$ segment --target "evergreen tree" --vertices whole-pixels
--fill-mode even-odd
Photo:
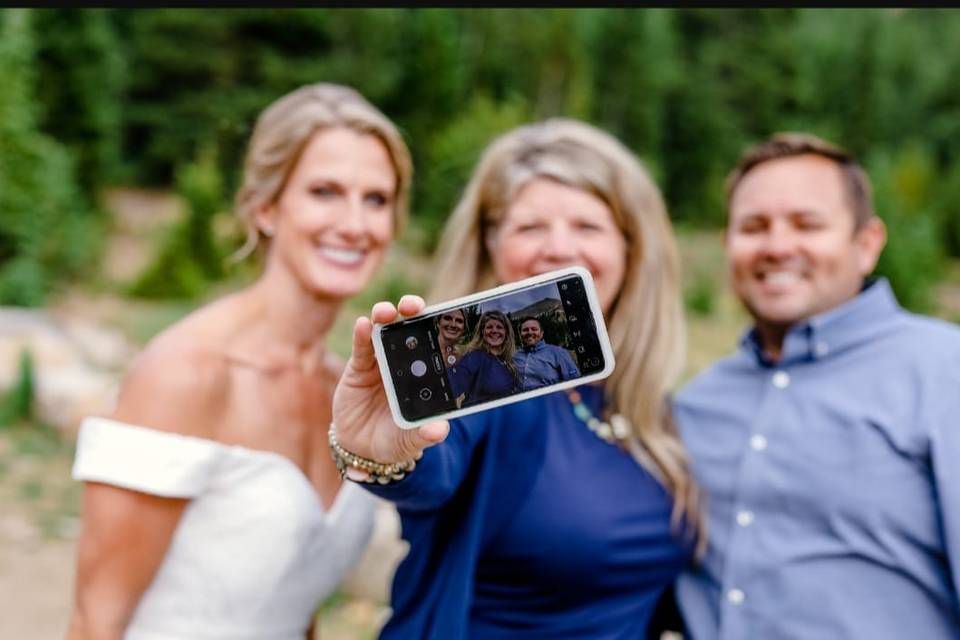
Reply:
[[[0,304],[34,306],[42,304],[60,279],[76,274],[98,247],[96,232],[87,214],[89,210],[76,183],[70,156],[64,147],[38,131],[34,96],[35,68],[34,45],[30,9],[8,9],[0,13],[0,116]]]

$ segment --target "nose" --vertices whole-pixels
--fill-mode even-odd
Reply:
[[[568,225],[557,220],[554,224],[551,224],[548,232],[544,240],[543,255],[552,261],[558,263],[570,262],[575,257],[576,253],[576,249],[574,241],[574,236]]]
[[[337,230],[344,236],[350,238],[357,238],[365,234],[367,225],[366,216],[362,201],[359,197],[354,197],[347,199],[345,208],[338,217],[337,226]]]
[[[772,257],[779,257],[791,255],[796,246],[796,238],[795,234],[789,225],[779,221],[771,225],[764,239],[763,248],[764,253]]]

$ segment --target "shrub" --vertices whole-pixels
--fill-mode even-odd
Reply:
[[[98,224],[75,181],[72,158],[63,146],[38,131],[34,109],[33,84],[34,59],[29,10],[19,9],[0,12],[0,120],[0,304],[40,306],[59,281],[80,273],[100,248]]]
[[[196,161],[178,169],[176,173],[177,190],[186,205],[186,214],[183,220],[171,229],[154,260],[129,289],[132,295],[147,298],[194,298],[206,291],[208,284],[224,276],[223,256],[214,238],[213,219],[222,209],[224,201],[222,181],[214,153],[210,149],[202,151]]]
[[[0,427],[5,427],[17,422],[30,420],[33,416],[34,387],[33,364],[32,353],[25,348],[20,355],[17,377],[13,385],[6,393],[0,402]]]

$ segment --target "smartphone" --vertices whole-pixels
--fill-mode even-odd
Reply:
[[[373,343],[385,390],[395,420],[402,428],[414,428],[430,420],[454,418],[608,377],[614,371],[614,359],[591,273],[582,267],[569,267],[428,307],[416,316],[374,326]]]

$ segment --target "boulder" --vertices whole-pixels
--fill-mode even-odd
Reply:
[[[34,404],[38,419],[71,436],[75,435],[81,421],[86,415],[107,413],[112,410],[123,369],[137,351],[120,333],[76,319],[59,320],[44,311],[13,308],[0,308],[0,392],[4,392],[17,382],[21,354],[26,351],[31,354],[33,366]]]

